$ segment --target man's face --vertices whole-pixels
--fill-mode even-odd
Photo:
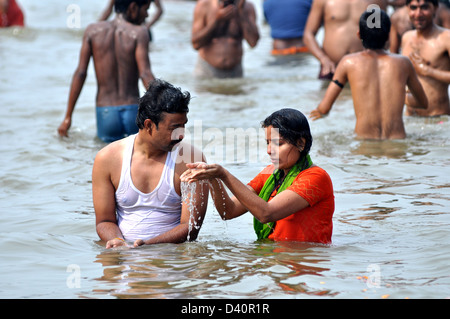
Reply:
[[[409,16],[412,23],[416,30],[422,30],[426,29],[432,25],[435,14],[436,9],[432,3],[424,0],[412,0],[408,6]]]
[[[161,120],[158,125],[158,127],[155,132],[155,136],[162,149],[169,151],[184,138],[185,132],[185,126],[187,122],[187,113],[178,113],[172,114],[168,113],[164,113]]]
[[[145,4],[140,6],[135,2],[131,2],[127,10],[127,20],[131,23],[137,25],[141,25],[145,20],[148,16],[148,10],[150,6],[151,1],[149,1]]]
[[[139,9],[138,20],[136,24],[139,25],[143,23],[148,16],[148,10],[150,5],[150,1],[148,1],[148,4],[142,5]]]

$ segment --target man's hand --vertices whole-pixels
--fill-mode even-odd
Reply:
[[[68,119],[64,119],[64,120],[60,125],[58,128],[58,134],[63,137],[68,137],[68,131],[71,126],[71,120],[70,118]]]
[[[415,52],[411,54],[410,53],[409,57],[416,71],[419,75],[425,76],[429,76],[431,72],[432,68],[429,66],[429,62],[428,62],[421,57],[418,53]]]
[[[134,243],[133,247],[136,247],[134,248],[141,246],[145,244],[144,240],[140,239],[137,239]]]
[[[232,18],[236,9],[236,6],[234,5],[229,5],[225,6],[224,2],[220,2],[219,5],[219,10],[217,10],[216,19],[218,21],[226,21]]]
[[[325,114],[323,114],[317,109],[314,110],[310,112],[310,116],[309,116],[313,121],[321,118],[324,117]]]
[[[201,180],[218,178],[222,178],[224,174],[224,168],[218,164],[209,164],[202,162],[198,162],[196,163],[190,163],[186,164],[188,169],[182,174],[180,178],[182,182],[186,182],[189,183]]]
[[[129,247],[127,243],[126,243],[124,239],[120,238],[115,238],[111,240],[110,240],[106,243],[106,247],[107,249],[120,247],[122,246]]]
[[[320,60],[321,66],[321,70],[320,75],[324,77],[330,75],[330,74],[333,75],[334,74],[336,70],[336,66],[335,64],[330,58],[326,57]]]
[[[247,0],[235,0],[235,4],[239,10],[242,10],[244,8],[246,1]]]

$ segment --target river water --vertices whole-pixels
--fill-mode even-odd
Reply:
[[[96,87],[92,63],[87,80],[76,108],[69,138],[58,138],[56,131],[65,111],[71,77],[76,66],[84,28],[97,18],[107,1],[73,0],[20,0],[26,15],[27,28],[0,30],[0,210],[0,298],[58,298],[67,299],[90,298],[234,298],[291,298],[361,299],[450,298],[450,168],[450,122],[448,117],[428,118],[404,118],[408,136],[405,140],[380,142],[356,140],[353,133],[354,117],[349,88],[344,90],[327,118],[310,123],[314,139],[311,155],[314,162],[328,171],[333,181],[336,199],[333,244],[328,246],[299,243],[256,242],[250,214],[228,222],[222,221],[211,202],[197,242],[178,244],[167,244],[124,250],[107,250],[98,243],[91,194],[91,171],[94,157],[103,144],[96,137],[94,103]],[[236,80],[196,81],[192,75],[197,55],[190,43],[190,28],[195,1],[165,0],[165,15],[153,29],[154,40],[150,54],[154,74],[190,92],[193,97],[190,107],[187,140],[205,150],[209,162],[219,162],[246,183],[268,163],[259,124],[267,115],[282,107],[298,108],[306,114],[316,107],[327,87],[317,79],[319,63],[310,55],[275,60],[270,54],[271,41],[269,29],[262,19],[261,0],[255,1],[261,38],[256,48],[245,47],[244,68],[246,77]]]

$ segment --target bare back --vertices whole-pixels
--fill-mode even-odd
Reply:
[[[97,97],[96,101],[98,106],[114,106],[132,104],[138,103],[139,93],[138,82],[141,74],[139,66],[139,63],[149,69],[150,65],[148,54],[148,46],[149,40],[148,33],[144,27],[131,24],[123,19],[117,18],[112,21],[106,21],[93,24],[88,27],[86,31],[85,41],[89,41],[92,52],[98,87]],[[139,49],[147,53],[147,60],[144,55],[138,56]]]
[[[351,88],[356,118],[355,132],[359,138],[376,139],[400,139],[406,136],[402,117],[405,98],[405,86],[407,85],[413,69],[411,64],[406,58],[399,55],[383,54],[378,54],[372,51],[364,51],[359,53],[353,54],[343,59],[343,63],[346,67],[348,80],[350,84]]]

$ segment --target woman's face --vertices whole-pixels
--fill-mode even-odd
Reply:
[[[265,127],[265,133],[267,145],[267,152],[270,157],[272,164],[278,169],[289,170],[298,160],[300,156],[301,148],[291,144],[282,138],[279,134],[278,130],[272,126]]]

